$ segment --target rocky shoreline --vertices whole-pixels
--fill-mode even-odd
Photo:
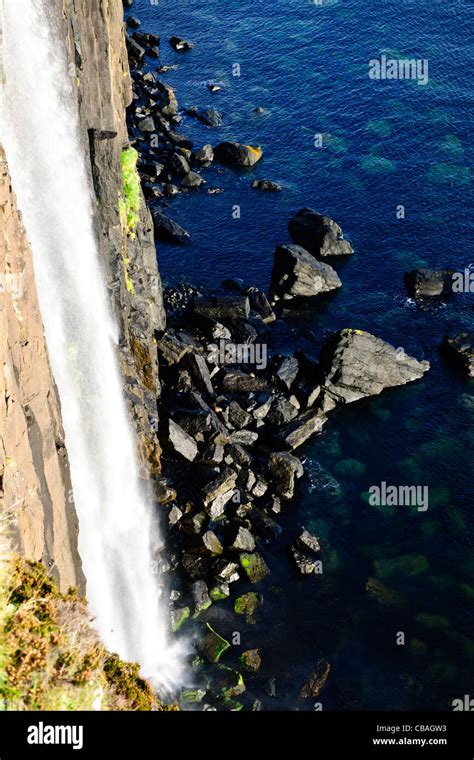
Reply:
[[[327,337],[318,358],[297,350],[286,356],[273,349],[272,324],[282,317],[281,302],[299,302],[342,287],[336,270],[338,258],[355,253],[336,221],[307,207],[294,214],[287,225],[291,241],[276,244],[269,294],[242,280],[226,280],[214,291],[185,284],[163,291],[168,327],[156,334],[160,366],[159,437],[163,452],[163,477],[155,482],[159,508],[168,525],[169,557],[163,568],[171,577],[171,619],[173,632],[192,636],[197,652],[192,685],[181,693],[181,704],[199,709],[262,709],[262,701],[245,699],[246,681],[256,680],[265,651],[233,646],[209,623],[207,610],[220,603],[230,615],[251,620],[265,600],[262,590],[271,571],[266,548],[276,542],[293,567],[287,570],[304,576],[322,573],[325,543],[302,527],[298,540],[285,544],[283,525],[286,511],[306,476],[303,462],[295,452],[315,435],[323,435],[331,410],[419,379],[430,369],[428,361],[419,361],[370,333],[350,327]],[[130,141],[139,153],[138,170],[153,219],[156,239],[179,245],[190,243],[190,234],[165,213],[170,198],[180,193],[204,191],[207,170],[215,163],[237,168],[253,166],[262,156],[261,148],[234,141],[197,147],[177,130],[183,117],[174,90],[160,78],[166,67],[150,70],[150,61],[159,55],[160,38],[142,32],[139,19],[129,15],[127,43],[135,96],[128,115]],[[447,274],[419,272],[407,273],[407,288],[416,297],[441,296]],[[330,663],[322,659],[301,687],[301,698],[317,698],[330,674]],[[472,345],[466,336],[445,341],[447,349],[456,353],[472,375]],[[185,112],[210,127],[220,126],[220,115],[216,108],[201,112],[194,108]],[[282,188],[270,180],[253,181],[253,188],[276,193]],[[187,51],[193,44],[175,36],[168,41],[175,50]],[[272,697],[269,683],[263,689]]]

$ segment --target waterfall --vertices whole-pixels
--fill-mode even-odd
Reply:
[[[75,75],[69,68],[58,16],[60,3],[49,0],[3,0],[3,92],[1,98],[1,139],[7,155],[14,190],[32,248],[36,282],[51,364],[59,393],[79,528],[79,548],[87,583],[87,597],[97,630],[106,646],[126,660],[139,662],[142,674],[167,689],[180,680],[180,651],[168,644],[168,617],[166,599],[160,599],[160,581],[153,565],[161,541],[151,505],[140,486],[136,464],[134,436],[127,415],[116,357],[117,330],[110,314],[93,225],[92,196],[85,169],[79,130]]]

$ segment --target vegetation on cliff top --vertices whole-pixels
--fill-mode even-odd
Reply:
[[[9,554],[3,545],[0,560],[0,710],[157,710],[170,709],[161,705],[148,682],[139,676],[139,665],[122,662],[118,656],[106,651],[90,623],[90,616],[84,602],[73,589],[67,594],[60,594],[54,580],[47,574],[43,565],[29,562],[18,556]]]

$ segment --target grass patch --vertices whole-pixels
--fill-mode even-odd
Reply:
[[[54,579],[48,576],[42,564],[29,562],[16,555],[9,554],[3,544],[0,559],[0,710],[142,710],[149,711],[172,709],[161,704],[147,681],[140,676],[138,664],[122,662],[117,655],[109,653],[102,644],[97,633],[90,625],[90,616],[84,600],[73,590],[66,594],[59,593]]]

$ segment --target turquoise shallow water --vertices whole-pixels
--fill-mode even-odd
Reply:
[[[224,114],[225,126],[213,131],[186,117],[182,128],[197,144],[232,139],[264,146],[264,159],[250,172],[208,170],[209,185],[226,189],[220,196],[191,193],[173,200],[169,213],[189,230],[193,242],[187,249],[159,245],[159,263],[165,282],[185,280],[216,286],[231,274],[266,288],[275,244],[288,240],[287,222],[294,211],[308,205],[337,219],[357,252],[349,261],[336,265],[344,288],[278,323],[274,330],[277,346],[290,350],[297,346],[316,354],[326,333],[347,326],[370,330],[420,358],[429,358],[433,367],[423,381],[335,413],[323,436],[302,450],[310,477],[300,498],[282,519],[285,545],[302,524],[321,535],[326,549],[323,578],[298,579],[280,546],[268,549],[272,574],[258,622],[244,631],[245,647],[263,644],[263,674],[277,679],[276,708],[312,709],[296,699],[305,676],[321,654],[330,660],[333,669],[323,699],[325,709],[449,709],[452,699],[472,695],[474,570],[471,462],[473,450],[473,386],[445,362],[438,349],[444,333],[472,327],[472,294],[462,294],[430,308],[418,308],[406,298],[402,273],[419,265],[463,269],[473,262],[471,220],[473,148],[470,138],[474,52],[469,33],[474,20],[474,6],[469,1],[329,2],[320,7],[306,0],[212,1],[161,0],[158,6],[136,0],[132,11],[142,19],[144,29],[161,34],[163,62],[178,66],[163,77],[176,88],[181,107],[216,107]],[[379,509],[368,506],[362,494],[379,482],[429,486],[430,506],[424,514],[403,507]],[[373,81],[368,78],[368,61],[382,55],[428,59],[430,81],[425,87],[411,81]],[[368,577],[375,578],[400,597],[396,603],[378,603],[364,591]],[[166,40],[174,33],[194,40],[197,47],[185,56],[174,53]],[[285,187],[279,195],[259,193],[249,187],[253,178],[271,178]],[[233,625],[222,604],[211,613],[224,631]],[[205,86],[208,80],[222,82],[222,90],[213,96]],[[405,206],[405,220],[395,218],[398,204]],[[323,133],[323,148],[314,147],[314,135]],[[396,646],[397,632],[405,632],[405,646]],[[241,219],[231,218],[234,204],[241,206]],[[240,65],[241,77],[232,76],[235,63]],[[264,116],[253,113],[257,105],[266,109]]]

